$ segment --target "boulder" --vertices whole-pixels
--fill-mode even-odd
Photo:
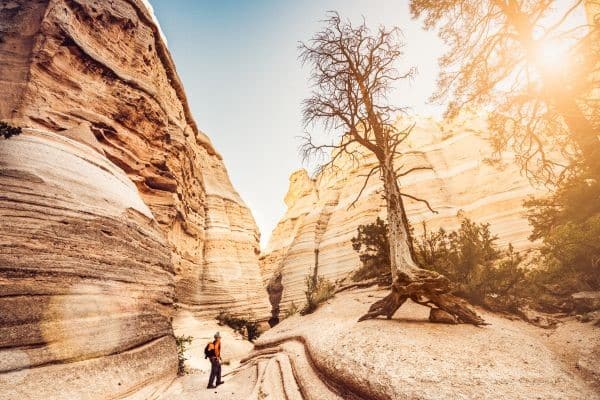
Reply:
[[[557,325],[559,321],[551,316],[545,314],[534,310],[528,306],[523,306],[518,308],[517,313],[521,318],[530,323],[534,325],[544,329],[553,328]]]
[[[578,313],[583,313],[595,311],[600,309],[600,291],[583,291],[575,293],[570,296],[574,306],[574,310]]]
[[[430,308],[429,321],[437,323],[452,324],[457,324],[458,322],[456,318],[451,314],[443,310],[436,308]]]

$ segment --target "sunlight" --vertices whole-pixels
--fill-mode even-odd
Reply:
[[[535,63],[545,70],[553,70],[557,72],[561,70],[564,70],[569,60],[568,54],[569,48],[568,43],[555,41],[547,41],[538,43],[534,51]]]

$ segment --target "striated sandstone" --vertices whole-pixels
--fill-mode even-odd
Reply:
[[[168,51],[151,14],[141,0],[96,1],[92,0],[17,0],[0,3],[0,81],[4,90],[0,105],[0,118],[28,129],[18,137],[0,141],[0,341],[0,381],[11,390],[0,390],[0,398],[25,398],[82,398],[103,398],[125,396],[145,398],[175,375],[177,363],[171,321],[173,302],[200,318],[211,318],[224,308],[232,314],[266,320],[269,308],[258,265],[258,233],[252,215],[230,183],[223,160],[192,119],[181,84]]]
[[[438,214],[431,213],[423,203],[406,199],[406,210],[418,236],[421,231],[421,221],[426,221],[429,229],[457,229],[462,216],[481,222],[489,222],[493,232],[499,236],[499,246],[511,243],[520,251],[533,246],[527,238],[531,230],[523,213],[522,202],[529,195],[539,193],[520,172],[510,153],[496,159],[485,137],[485,124],[480,116],[463,117],[451,126],[443,125],[431,118],[419,118],[407,144],[406,154],[396,162],[406,170],[415,167],[428,167],[432,170],[418,170],[400,179],[403,192],[428,200]],[[324,172],[311,179],[305,170],[295,171],[290,178],[290,187],[285,199],[287,211],[274,230],[261,259],[264,283],[279,290],[270,290],[271,300],[281,299],[281,304],[272,301],[276,315],[280,306],[283,311],[293,302],[298,306],[304,303],[305,276],[312,273],[315,263],[315,250],[318,250],[318,273],[332,280],[343,278],[359,267],[360,262],[350,243],[358,225],[373,222],[377,216],[385,217],[381,183],[377,176],[372,176],[356,204],[351,206],[362,187],[365,177],[377,162],[371,154],[363,154],[357,162],[348,158],[340,159],[336,169]]]
[[[0,399],[73,398],[85,392],[92,398],[106,398],[141,390],[155,389],[166,384],[176,371],[177,362],[170,320],[173,295],[173,270],[169,248],[160,229],[132,183],[122,171],[90,147],[53,133],[27,130],[19,136],[0,143],[0,223],[2,234],[0,238],[0,388]]]

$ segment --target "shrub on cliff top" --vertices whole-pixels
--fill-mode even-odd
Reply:
[[[0,136],[4,137],[5,139],[9,139],[10,137],[15,136],[21,133],[22,129],[19,127],[15,127],[5,122],[1,121],[0,122]]]

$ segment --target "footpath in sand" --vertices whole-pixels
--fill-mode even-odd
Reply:
[[[427,321],[428,309],[407,301],[390,322],[385,319],[356,322],[373,301],[384,296],[386,292],[374,288],[340,293],[310,316],[291,316],[256,340],[254,350],[229,366],[224,385],[214,390],[206,390],[207,372],[196,370],[191,374],[176,380],[160,399],[167,399],[421,399],[600,399],[600,328],[568,319],[556,329],[546,330],[524,323],[481,311],[489,325],[484,327],[434,324]],[[240,339],[224,338],[224,350],[228,345],[228,340],[235,342]],[[241,355],[242,350],[238,348],[235,355]]]

